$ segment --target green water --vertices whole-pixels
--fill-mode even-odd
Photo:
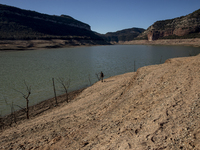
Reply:
[[[45,100],[54,96],[52,84],[52,78],[62,78],[71,80],[69,91],[72,91],[90,85],[90,80],[92,84],[97,81],[96,74],[102,71],[105,75],[105,78],[133,71],[143,66],[163,63],[167,58],[182,57],[200,53],[200,48],[193,47],[173,46],[158,46],[136,45],[116,45],[112,46],[100,46],[84,47],[72,48],[52,49],[44,50],[22,51],[18,51],[0,52],[0,114],[3,115],[10,113],[10,107],[5,104],[5,98],[9,104],[13,103],[21,106],[25,106],[25,100],[22,95],[17,90],[25,94],[26,94],[26,88],[23,81],[26,81],[27,85],[31,86],[30,105],[36,104],[41,101]],[[64,93],[61,85],[56,80],[56,87],[58,95]],[[135,69],[134,66],[134,61],[135,63]]]

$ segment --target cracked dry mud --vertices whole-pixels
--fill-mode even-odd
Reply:
[[[89,150],[110,150],[123,149],[144,150],[179,149],[196,150],[200,149],[200,59],[200,55],[193,57],[169,59],[163,64],[143,67],[134,72],[116,76],[105,79],[105,82],[98,82],[86,89],[73,101],[67,104],[62,105],[49,112],[19,124],[15,126],[4,130],[0,132],[0,149],[37,149],[42,150],[46,149]]]

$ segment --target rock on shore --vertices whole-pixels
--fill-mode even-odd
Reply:
[[[134,72],[116,76],[107,79],[103,82],[98,82],[83,91],[74,101],[55,108],[49,112],[37,117],[11,127],[0,132],[0,149],[42,149],[65,149],[69,150],[76,149],[86,150],[93,149],[103,150],[114,149],[133,149],[137,150],[158,149],[199,149],[200,145],[200,66],[200,55],[192,57],[169,59],[163,64],[143,67]]]

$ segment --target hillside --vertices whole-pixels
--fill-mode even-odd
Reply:
[[[198,150],[200,146],[200,85],[199,81],[200,77],[200,55],[192,57],[169,59],[163,64],[143,67],[134,72],[108,78],[103,82],[98,82],[84,90],[81,94],[68,104],[64,103],[58,107],[54,107],[53,109],[43,108],[46,112],[28,120],[19,122],[11,127],[5,128],[0,132],[0,149],[34,149],[43,150],[56,149],[69,150],[74,149],[89,150],[122,149],[120,150],[131,149],[137,150],[156,149],[177,149]]]
[[[106,41],[111,43],[115,43],[121,41],[130,41],[135,39],[133,38],[135,38],[140,34],[145,31],[145,29],[139,28],[129,28],[131,29],[118,30],[120,31],[113,32],[109,32],[105,34],[101,34],[100,36]]]
[[[200,9],[188,15],[172,19],[159,21],[156,22],[152,25],[144,32],[137,37],[139,39],[147,39],[150,41],[159,39],[163,39],[163,38],[167,39],[186,38],[200,38]]]
[[[88,24],[81,22],[69,16],[65,15],[58,16],[52,15],[43,14],[33,11],[25,10],[14,7],[4,5],[0,4],[0,40],[29,40],[42,39],[44,40],[55,39],[72,40],[70,39],[79,40],[84,40],[103,41],[103,39],[95,34],[90,28]]]
[[[125,41],[123,42],[121,41],[117,44],[130,45],[171,45],[186,46],[200,47],[200,38],[192,38],[188,39],[160,39],[151,41],[145,40],[139,40]]]

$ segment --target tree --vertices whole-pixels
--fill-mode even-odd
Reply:
[[[24,83],[26,87],[26,90],[27,94],[22,93],[22,92],[15,89],[15,91],[16,91],[22,94],[24,99],[26,99],[26,111],[25,109],[26,113],[26,118],[29,119],[29,97],[31,93],[31,86],[29,86],[27,85],[25,80],[24,79]],[[18,106],[18,107],[22,108],[19,106]]]
[[[2,116],[0,114],[0,129],[4,129],[3,128],[5,124],[4,124]]]
[[[97,73],[95,74],[99,82],[101,80],[100,77],[100,73]]]
[[[55,85],[54,78],[52,78],[53,85],[54,95],[56,103],[56,105],[58,105],[56,93]]]
[[[69,102],[68,97],[68,89],[70,85],[71,80],[69,78],[66,82],[63,78],[58,78],[57,81],[61,84],[65,91],[66,95],[66,102],[68,103]]]
[[[13,100],[11,104],[8,104],[7,100],[5,99],[7,98],[4,98],[6,105],[10,106],[11,112],[11,114],[10,119],[11,117],[10,121],[10,125],[11,127],[13,120],[15,124],[16,122],[17,124],[17,122],[15,114],[15,111],[13,102]]]
[[[91,87],[91,84],[92,86],[91,81],[90,74],[88,74],[88,79]]]

